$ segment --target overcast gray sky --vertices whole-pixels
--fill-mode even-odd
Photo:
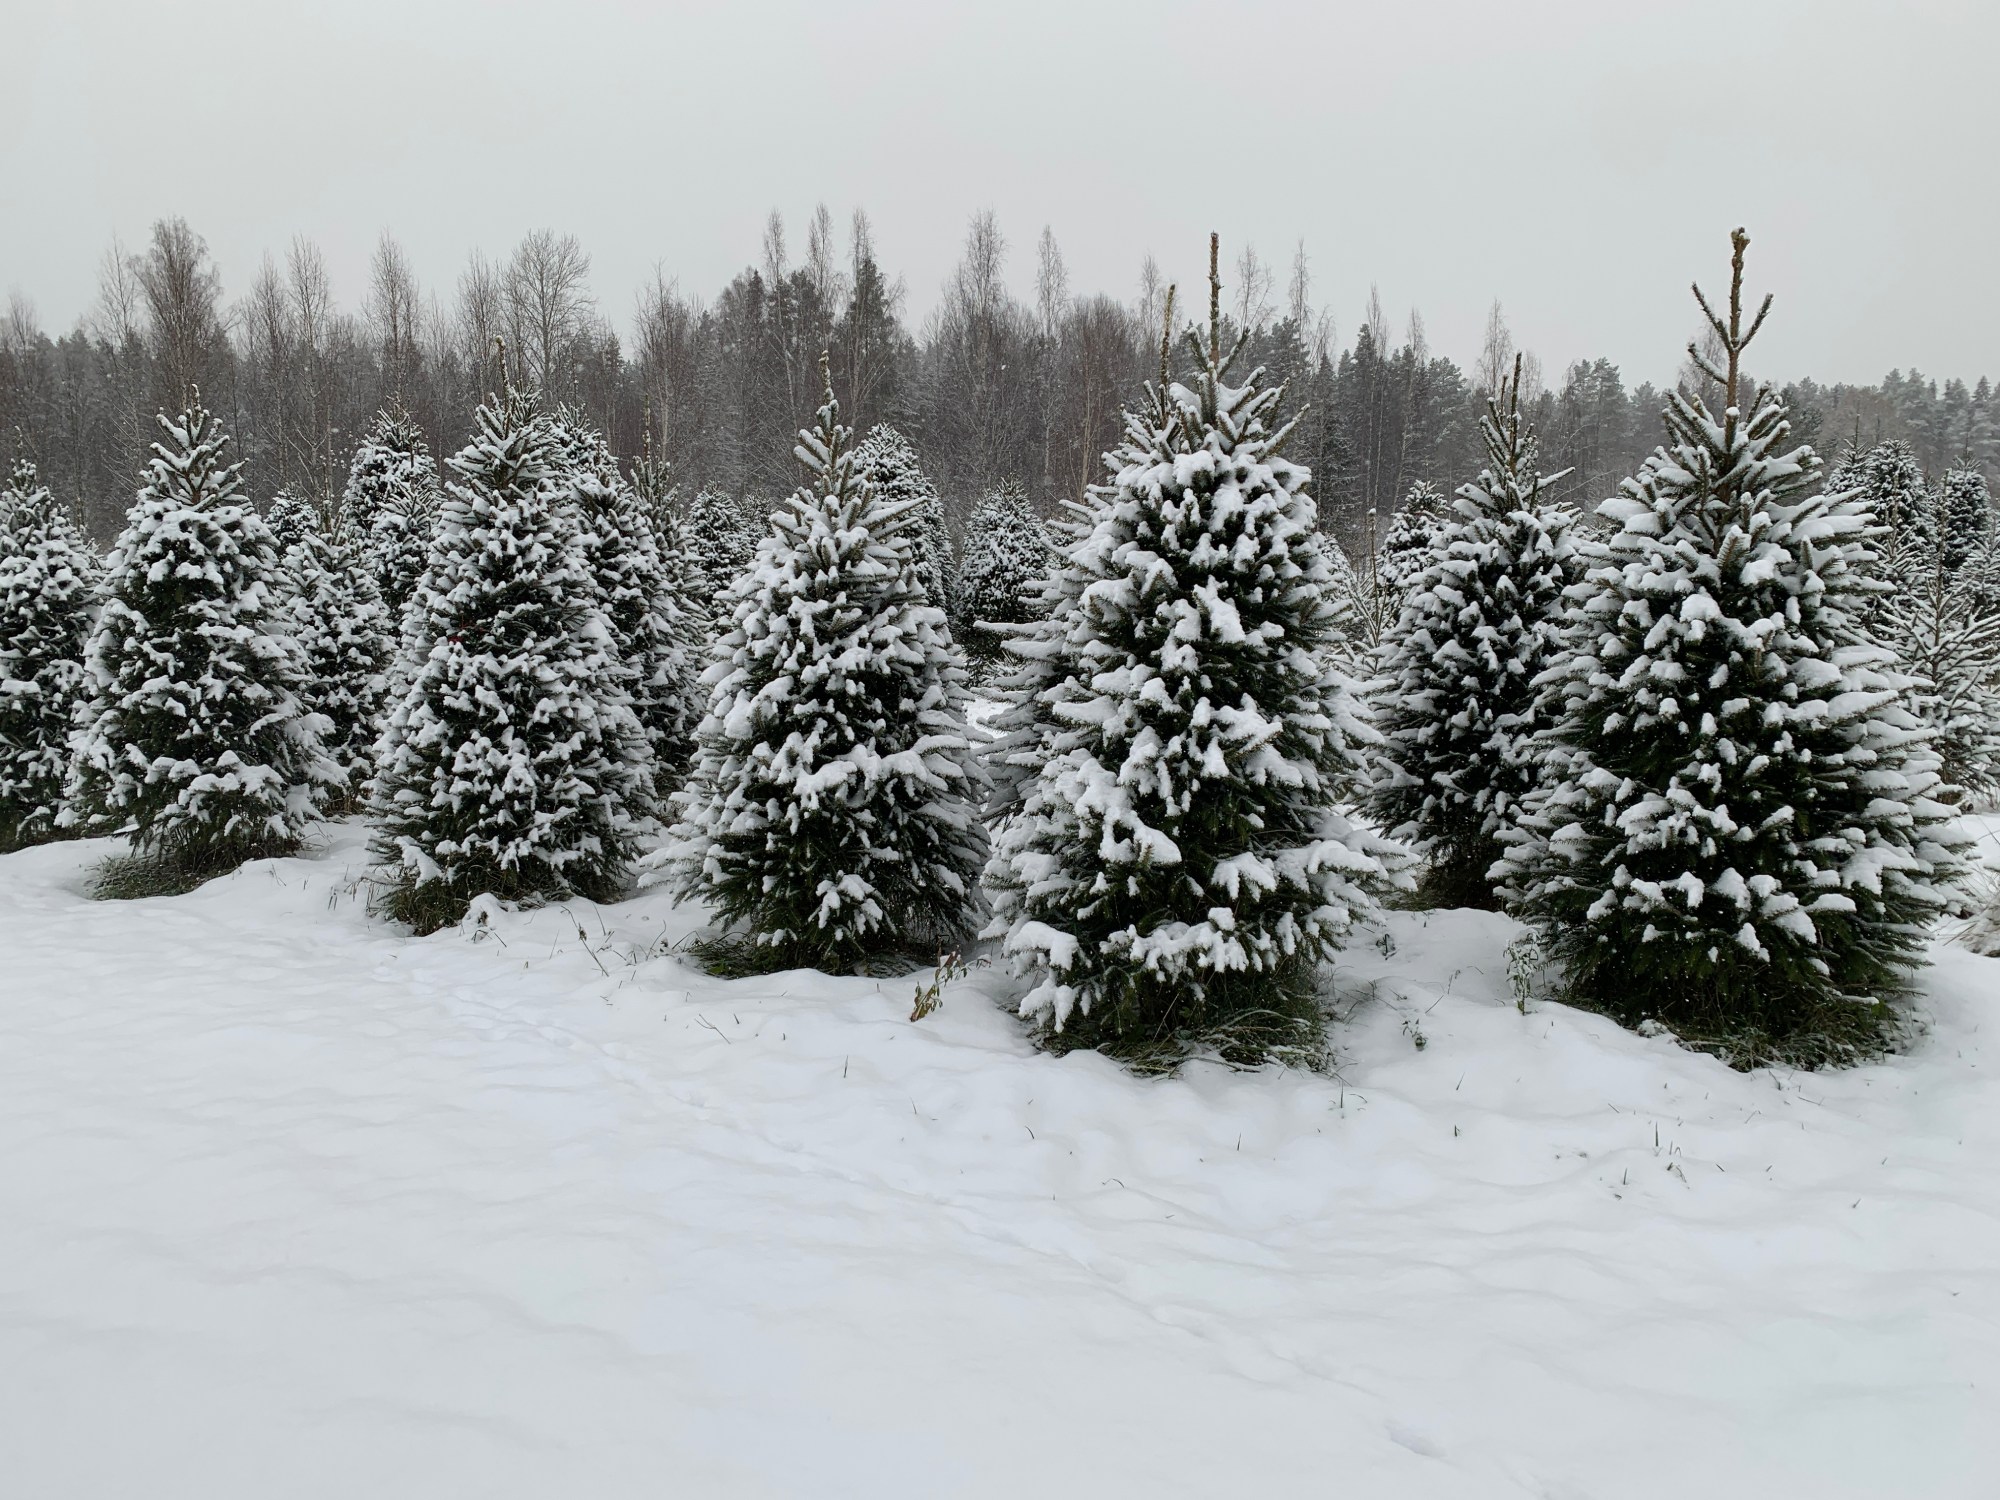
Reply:
[[[342,303],[355,307],[377,235],[392,229],[427,282],[447,295],[472,247],[501,255],[534,226],[575,232],[591,254],[599,306],[621,328],[654,262],[705,297],[756,256],[764,215],[782,209],[799,245],[812,205],[869,209],[882,262],[907,278],[913,315],[927,311],[976,210],[993,208],[1011,242],[1010,281],[1030,291],[1035,236],[1052,225],[1077,288],[1130,296],[1149,250],[1185,288],[1198,279],[1209,228],[1283,266],[1301,237],[1345,342],[1376,283],[1398,332],[1416,304],[1438,349],[1469,362],[1492,299],[1552,375],[1578,355],[1609,355],[1635,380],[1669,378],[1695,322],[1687,281],[1720,281],[1732,224],[1750,228],[1752,281],[1780,296],[1755,366],[1770,374],[1874,381],[1895,364],[1942,376],[2000,374],[1999,5],[1995,0],[1755,0],[1282,3],[735,4],[481,3],[102,3],[0,0],[0,287],[27,293],[50,328],[67,328],[94,297],[96,263],[114,231],[135,244],[155,217],[181,213],[212,245],[231,297],[296,233],[325,249]]]

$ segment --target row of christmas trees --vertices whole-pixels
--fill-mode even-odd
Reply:
[[[614,896],[640,875],[712,905],[742,966],[847,968],[886,952],[938,953],[985,922],[1027,984],[1022,1008],[1063,1039],[1135,1051],[1204,1036],[1312,1046],[1317,972],[1354,929],[1422,881],[1436,901],[1509,906],[1541,931],[1570,996],[1635,1021],[1653,1017],[1745,1050],[1804,1035],[1800,1057],[1874,1044],[1962,861],[1934,750],[1953,733],[1937,671],[1912,679],[1895,650],[1926,587],[1971,597],[1991,522],[1961,551],[1957,523],[1877,517],[1824,479],[1770,390],[1740,390],[1740,357],[1764,317],[1743,318],[1739,234],[1727,311],[1714,314],[1723,409],[1677,394],[1666,413],[1669,441],[1589,527],[1551,506],[1510,390],[1487,421],[1488,469],[1402,550],[1398,611],[1373,653],[1358,652],[1349,573],[1270,420],[1279,392],[1232,376],[1215,309],[1175,380],[1170,348],[1102,483],[1064,524],[1029,621],[1001,627],[1014,663],[993,741],[968,731],[965,663],[946,609],[972,566],[953,567],[934,496],[881,432],[857,449],[830,399],[797,451],[808,477],[725,581],[703,569],[702,504],[667,506],[663,476],[642,460],[629,486],[593,433],[515,393],[488,403],[439,493],[411,436],[379,432],[333,525],[288,501],[262,520],[242,499],[211,418],[197,409],[169,428],[103,578],[45,494],[17,490],[0,579],[8,685],[4,798],[13,843],[67,828],[129,831],[140,853],[192,874],[293,846],[320,811],[359,801],[374,821],[384,907],[425,930],[459,918],[475,897]],[[1046,545],[1026,509],[989,532]],[[639,842],[655,817],[668,832],[643,859]]]

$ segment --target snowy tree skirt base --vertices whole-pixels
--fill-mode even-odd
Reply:
[[[1337,1074],[1190,1066],[1173,1079],[1140,1079],[1105,1058],[1041,1054],[1003,1007],[1005,976],[978,969],[911,1024],[913,978],[710,979],[663,951],[705,920],[663,897],[545,907],[418,939],[365,913],[363,834],[346,824],[321,857],[254,864],[177,898],[111,906],[83,894],[108,841],[45,846],[0,858],[0,1373],[0,1446],[8,1495],[288,1500],[382,1497],[922,1497],[1328,1495],[1463,1499],[1988,1496],[1999,1468],[2000,1182],[2000,962],[1941,946],[1919,983],[1928,1029],[1907,1055],[1828,1074],[1746,1073],[1593,1015],[1509,994],[1505,951],[1519,928],[1491,913],[1390,913],[1394,953],[1358,943],[1343,965]]]
[[[130,850],[119,841],[94,841],[94,847],[114,850],[91,868],[88,878],[90,894],[101,901],[123,901],[186,894],[217,877],[233,871],[249,860],[281,857],[289,850],[208,850],[200,858],[179,858],[155,852]]]
[[[1193,1061],[1206,1060],[1233,1068],[1255,1068],[1273,1064],[1325,1072],[1335,1063],[1326,1023],[1338,1004],[1332,973],[1323,970],[1317,977],[1293,975],[1258,986],[1255,999],[1241,998],[1235,1005],[1219,1006],[1205,1018],[1176,1026],[1168,1016],[1151,1029],[1119,1029],[1101,1012],[1073,1011],[1060,1031],[1045,1025],[1036,1032],[1039,1044],[1057,1056],[1088,1049],[1116,1059],[1141,1076],[1172,1075]]]

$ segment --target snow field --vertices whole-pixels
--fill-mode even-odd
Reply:
[[[917,979],[710,979],[663,950],[701,920],[659,896],[509,914],[419,940],[367,915],[356,893],[364,831],[342,823],[316,857],[255,864],[184,897],[118,905],[81,894],[108,842],[39,847],[0,860],[0,1490],[25,1496],[1203,1496],[1588,1497],[1989,1495],[2000,1453],[2000,1084],[1983,1053],[2000,963],[1941,946],[1922,986],[1930,1032],[1908,1055],[1844,1073],[1747,1075],[1560,1005],[1513,1007],[1501,954],[1517,927],[1489,913],[1392,914],[1386,943],[1357,942],[1340,971],[1339,1077],[1192,1067],[1176,1080],[1137,1080],[1097,1056],[1035,1054],[989,968],[948,988],[939,1014],[907,1020]]]

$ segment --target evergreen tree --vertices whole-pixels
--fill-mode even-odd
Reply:
[[[1537,776],[1533,737],[1548,726],[1537,706],[1536,679],[1561,650],[1561,596],[1572,577],[1571,513],[1551,503],[1546,488],[1557,479],[1540,474],[1534,433],[1521,419],[1518,357],[1512,382],[1504,380],[1483,424],[1488,463],[1477,480],[1460,488],[1453,512],[1432,530],[1430,549],[1407,582],[1398,614],[1381,639],[1379,678],[1372,686],[1384,743],[1369,800],[1372,812],[1427,859],[1426,895],[1438,905],[1488,907],[1497,904],[1487,873],[1502,853],[1499,835]]]
[[[1881,443],[1846,459],[1829,479],[1829,493],[1851,490],[1856,507],[1885,529],[1887,540],[1885,554],[1892,563],[1903,554],[1926,555],[1935,543],[1933,508],[1923,472],[1908,443],[1898,440]]]
[[[705,638],[686,614],[681,598],[679,570],[666,567],[644,504],[620,475],[607,445],[578,415],[567,415],[556,431],[566,450],[568,503],[573,507],[582,554],[607,623],[636,716],[644,730],[652,761],[652,786],[662,797],[677,784],[691,756]]]
[[[1197,366],[1190,385],[1168,382],[1166,345],[1146,411],[1127,414],[1125,442],[1108,457],[1110,479],[1090,491],[1088,528],[1067,547],[1048,590],[1051,618],[1007,643],[1020,659],[997,753],[995,813],[1004,819],[987,876],[1006,953],[1031,984],[1020,1011],[1047,1024],[1053,1045],[1100,1045],[1133,1054],[1221,1028],[1248,1027],[1281,1051],[1321,1052],[1324,1027],[1314,998],[1316,970],[1402,877],[1396,852],[1341,810],[1372,739],[1343,676],[1328,663],[1341,616],[1305,470],[1278,456],[1286,432],[1265,426],[1283,392],[1260,385],[1261,371],[1232,387],[1219,346],[1218,287],[1212,249],[1210,344],[1191,340]]]
[[[653,457],[649,440],[646,451],[634,465],[633,490],[653,528],[662,584],[676,605],[680,652],[689,672],[687,700],[697,721],[706,696],[700,684],[708,647],[714,635],[714,617],[719,597],[704,592],[705,580],[694,567],[694,552],[676,489],[672,486],[669,466]]]
[[[1787,447],[1787,411],[1772,389],[1742,390],[1739,359],[1769,311],[1769,297],[1746,328],[1741,301],[1744,234],[1737,230],[1726,321],[1696,291],[1727,365],[1691,352],[1727,403],[1718,416],[1697,396],[1675,392],[1665,415],[1671,439],[1600,513],[1619,529],[1593,550],[1570,614],[1576,649],[1550,676],[1560,719],[1544,743],[1549,779],[1525,811],[1504,869],[1519,912],[1540,927],[1575,999],[1629,1022],[1654,1017],[1737,1058],[1824,1061],[1880,1044],[1893,1017],[1885,1001],[1899,992],[1961,859],[1923,732],[1905,704],[1910,684],[1864,624],[1875,581],[1867,502],[1823,491],[1816,454]]]
[[[425,571],[410,605],[404,647],[425,653],[396,673],[405,686],[378,746],[374,806],[387,912],[425,932],[459,919],[477,894],[516,900],[578,895],[605,900],[623,886],[634,835],[635,809],[647,803],[645,737],[620,686],[609,628],[599,609],[577,534],[551,495],[549,433],[529,399],[513,393],[479,408],[473,440],[456,456]]]
[[[995,637],[984,626],[1027,623],[1041,616],[1041,592],[1057,555],[1047,529],[1030,507],[1020,484],[1008,480],[987,493],[974,510],[966,528],[956,599],[961,639],[987,650]]]
[[[706,679],[710,694],[690,783],[677,797],[679,820],[656,864],[680,895],[712,901],[725,922],[744,928],[757,967],[812,966],[838,972],[879,953],[936,951],[961,940],[977,914],[976,880],[987,846],[975,806],[984,789],[963,723],[964,673],[939,610],[926,602],[913,570],[910,535],[919,519],[910,500],[889,505],[861,477],[829,383],[816,428],[802,433],[798,454],[809,479],[776,513],[752,567],[730,594],[732,626],[717,644]]]
[[[89,701],[81,711],[62,822],[96,832],[131,831],[134,849],[184,878],[219,872],[249,859],[289,853],[343,778],[322,744],[327,722],[300,702],[307,673],[282,596],[281,563],[269,528],[243,500],[237,465],[224,461],[227,438],[197,398],[189,411],[159,421],[167,440],[155,444],[145,483],[108,563],[104,602],[84,653]]]
[[[351,550],[326,537],[314,508],[286,490],[274,498],[266,519],[279,554],[285,594],[305,672],[302,694],[307,706],[327,719],[326,748],[345,775],[347,795],[341,807],[357,807],[373,770],[372,750],[381,726],[387,672],[396,638],[370,575],[359,566]]]
[[[653,529],[655,536],[663,545],[676,531],[679,519],[678,491],[672,480],[672,465],[654,455],[649,430],[643,453],[633,464],[632,487]]]
[[[1955,579],[1972,559],[1980,554],[1994,521],[1990,492],[1984,475],[1973,468],[1955,468],[1948,470],[1933,496],[1934,517],[1932,528],[1938,537],[1938,564],[1948,576]]]
[[[1431,562],[1437,533],[1452,513],[1452,505],[1445,495],[1428,480],[1418,480],[1411,486],[1378,547],[1376,579],[1383,601],[1385,622],[1394,618],[1416,577]]]
[[[1966,794],[1985,794],[2000,786],[2000,588],[1992,570],[1991,517],[1984,476],[1955,469],[1937,487],[1926,491],[1916,524],[1906,528],[1884,571],[1894,584],[1878,602],[1872,618],[1877,630],[1917,679],[1911,702],[1930,731],[1947,789],[1940,799],[1957,802]]]
[[[379,508],[393,497],[430,488],[435,473],[428,447],[418,426],[401,410],[391,409],[379,412],[352,457],[341,504],[344,520],[360,539],[370,536]]]
[[[438,507],[436,469],[419,427],[400,410],[381,412],[354,455],[342,501],[342,522],[337,540],[360,556],[390,620],[398,622],[424,568]]]
[[[0,494],[0,655],[0,853],[54,837],[69,759],[68,736],[76,709],[86,696],[83,657],[98,585],[99,566],[76,527],[39,480],[34,466],[24,460],[16,465],[9,484]]]
[[[686,574],[701,598],[720,603],[753,560],[758,546],[758,528],[749,516],[727,494],[703,489],[688,503],[677,532],[681,555],[685,560]]]
[[[859,477],[873,488],[885,506],[912,505],[915,517],[909,528],[914,571],[928,603],[952,613],[955,579],[950,538],[940,494],[921,466],[914,448],[900,432],[886,424],[877,424],[855,451],[854,460]]]

